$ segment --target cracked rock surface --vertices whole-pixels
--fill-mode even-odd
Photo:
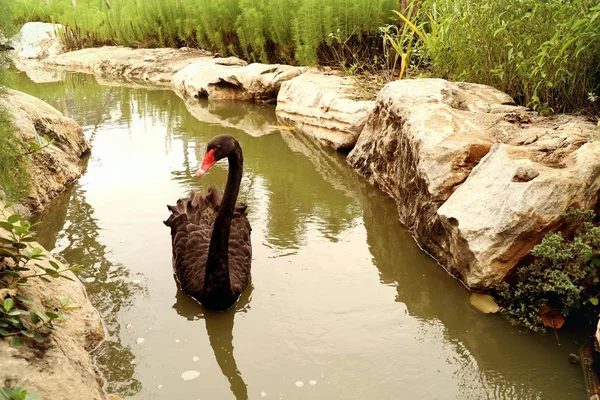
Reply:
[[[471,289],[479,290],[492,287],[501,281],[547,232],[561,229],[565,222],[560,215],[572,207],[589,209],[597,207],[600,188],[600,135],[596,125],[583,118],[566,115],[543,117],[515,105],[509,96],[489,86],[466,83],[454,83],[439,79],[421,79],[394,82],[387,85],[381,92],[354,149],[347,161],[363,176],[397,201],[399,219],[409,228],[421,246]]]

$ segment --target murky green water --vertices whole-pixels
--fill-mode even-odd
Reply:
[[[87,268],[81,275],[92,300],[105,319],[109,337],[95,355],[108,381],[108,390],[133,399],[348,399],[576,399],[585,395],[581,369],[566,362],[568,353],[577,350],[580,333],[562,331],[560,347],[552,335],[540,336],[514,328],[499,316],[482,315],[468,304],[468,293],[415,245],[410,235],[397,221],[394,204],[365,183],[346,166],[342,155],[325,150],[297,132],[275,131],[258,137],[276,123],[274,108],[237,104],[198,104],[187,110],[184,102],[171,92],[101,86],[90,76],[68,74],[64,82],[34,84],[22,74],[16,74],[15,87],[44,99],[80,123],[93,146],[84,176],[41,216],[40,237],[42,244],[67,261]],[[241,196],[250,206],[254,260],[252,284],[234,310],[221,314],[205,313],[201,307],[177,290],[171,267],[170,235],[162,222],[167,216],[166,205],[191,190],[201,190],[211,183],[225,185],[226,163],[220,164],[201,180],[192,176],[208,140],[223,132],[237,137],[246,155]],[[200,372],[195,380],[183,381],[181,374],[189,370]]]

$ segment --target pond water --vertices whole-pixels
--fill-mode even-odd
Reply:
[[[24,74],[15,73],[14,87],[45,100],[81,124],[93,147],[83,177],[40,216],[39,242],[67,262],[86,267],[80,277],[105,320],[109,337],[94,354],[107,380],[107,390],[129,399],[450,399],[573,399],[585,396],[581,367],[568,364],[568,353],[578,351],[580,331],[561,331],[561,345],[550,335],[536,335],[514,327],[497,315],[483,315],[469,305],[468,292],[416,246],[409,233],[398,223],[394,203],[368,185],[346,165],[342,154],[327,150],[297,131],[277,131],[274,108],[243,104],[186,103],[171,92],[99,85],[91,75],[67,74],[62,82],[34,84]],[[233,311],[211,314],[178,290],[172,272],[169,230],[161,222],[169,216],[166,207],[191,190],[204,191],[208,184],[225,185],[227,162],[218,163],[204,178],[195,178],[193,174],[210,138],[223,132],[238,138],[246,159],[240,198],[249,204],[253,249],[252,282]]]

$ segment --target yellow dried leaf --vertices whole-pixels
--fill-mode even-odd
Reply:
[[[471,305],[472,305],[480,311],[484,313],[494,313],[499,312],[500,308],[495,301],[492,296],[485,294],[475,293],[471,293],[470,300]]]

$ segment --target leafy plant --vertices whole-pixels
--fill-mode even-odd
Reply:
[[[597,93],[600,86],[600,37],[600,5],[597,0],[559,1],[513,0],[482,1],[468,0],[425,0],[422,6],[435,22],[437,29],[435,35],[430,36],[427,45],[427,51],[435,74],[442,77],[491,85],[513,96],[520,104],[530,106],[543,113],[568,111],[584,108],[598,108],[598,103],[589,100],[588,93]]]
[[[388,33],[384,34],[384,50],[387,44],[391,45],[395,51],[394,67],[397,62],[398,54],[400,57],[400,71],[397,79],[403,79],[411,62],[416,52],[412,51],[416,41],[421,41],[421,46],[427,47],[427,42],[430,35],[435,35],[435,23],[431,23],[432,33],[426,33],[423,29],[416,26],[411,20],[412,17],[416,19],[418,12],[415,5],[421,2],[411,1],[408,5],[404,14],[394,10],[393,11],[400,18],[403,23],[401,28],[394,25],[392,27],[395,31],[395,36]],[[416,34],[417,40],[414,39]]]
[[[546,326],[559,330],[566,317],[576,312],[586,311],[591,315],[597,315],[600,295],[600,227],[593,222],[595,215],[593,211],[570,210],[563,216],[578,226],[572,237],[564,238],[560,232],[547,234],[540,243],[534,247],[531,253],[535,258],[533,262],[518,271],[516,284],[511,285],[505,282],[498,286],[497,295],[503,308],[502,312],[514,323],[523,325],[535,331],[544,331]]]
[[[35,400],[39,399],[39,394],[35,393],[30,393],[27,389],[20,387],[16,387],[12,389],[6,387],[0,388],[0,400]]]
[[[66,313],[77,308],[70,306],[68,298],[61,298],[58,303],[49,302],[40,310],[31,310],[32,300],[22,294],[20,289],[32,285],[31,281],[36,279],[45,282],[50,282],[49,278],[63,278],[72,280],[66,273],[82,271],[77,267],[61,268],[56,262],[49,260],[49,268],[38,263],[45,258],[42,248],[27,245],[37,241],[31,229],[32,225],[17,214],[13,214],[0,221],[0,228],[9,234],[0,236],[0,338],[9,339],[11,346],[17,348],[22,346],[24,338],[32,339],[38,342],[43,342],[43,332],[58,322],[67,319]]]

